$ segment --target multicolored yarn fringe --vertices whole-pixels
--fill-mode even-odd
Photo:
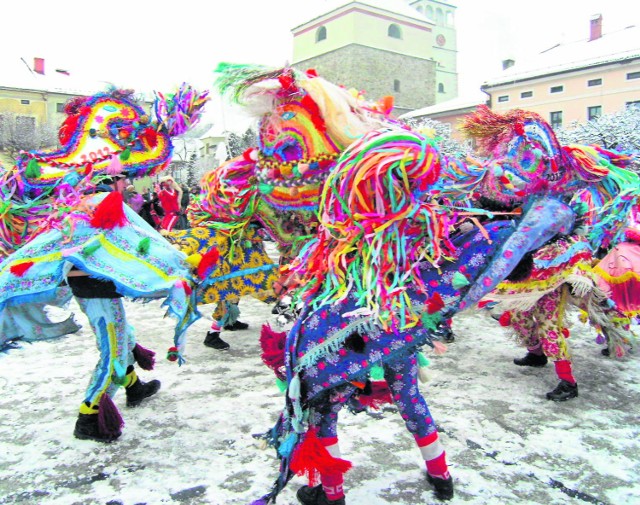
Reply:
[[[440,176],[440,162],[437,150],[427,139],[416,134],[400,130],[373,131],[346,150],[325,184],[320,207],[321,228],[317,237],[304,248],[291,270],[300,274],[302,287],[299,295],[315,307],[345,298],[354,289],[362,306],[377,314],[385,328],[399,324],[398,313],[406,325],[417,324],[419,316],[406,292],[409,286],[417,286],[418,291],[426,292],[419,271],[419,264],[425,260],[436,266],[448,257],[454,249],[447,236],[451,218],[445,210],[424,197]]]
[[[156,98],[154,104],[154,112],[158,126],[158,130],[166,132],[170,136],[175,136],[184,134],[199,121],[205,104],[208,100],[208,91],[198,92],[189,85],[184,82],[176,92],[166,96],[159,92],[155,92]]]

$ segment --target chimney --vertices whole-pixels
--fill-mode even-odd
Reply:
[[[597,14],[591,17],[590,24],[590,34],[589,41],[592,41],[601,38],[602,34],[602,14]]]
[[[44,75],[45,73],[45,68],[44,66],[45,62],[44,58],[34,57],[34,71],[39,74]]]
[[[506,59],[502,61],[502,70],[505,70],[515,65],[515,60],[511,59]]]

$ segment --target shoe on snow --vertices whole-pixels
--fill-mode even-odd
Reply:
[[[227,350],[231,347],[227,342],[223,341],[220,337],[220,332],[213,332],[209,331],[206,336],[204,343],[205,346],[218,350]]]
[[[224,328],[227,331],[232,331],[245,330],[249,328],[249,325],[246,323],[238,321],[237,321],[230,325],[225,325]]]
[[[556,388],[552,391],[546,394],[546,399],[558,402],[565,401],[578,396],[578,389],[577,384],[572,384],[565,380],[561,380]]]
[[[434,487],[436,497],[440,500],[450,500],[454,495],[454,491],[453,480],[451,476],[446,479],[434,477],[427,473],[427,479],[430,484]]]
[[[142,381],[138,378],[134,383],[126,388],[126,403],[127,407],[135,407],[141,404],[143,400],[152,396],[157,393],[161,386],[160,380],[152,380],[146,383]]]
[[[537,367],[541,367],[546,365],[548,361],[547,357],[543,354],[540,355],[529,352],[522,358],[517,358],[513,360],[514,364],[521,366]]]
[[[304,505],[345,505],[345,497],[334,500],[329,500],[324,491],[321,484],[314,487],[304,486],[299,489],[298,490],[296,495],[300,503]]]

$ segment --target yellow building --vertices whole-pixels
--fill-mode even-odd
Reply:
[[[428,18],[406,2],[399,0],[368,0],[346,1],[336,0],[318,4],[319,11],[307,21],[293,28],[293,66],[302,70],[313,68],[322,76],[333,82],[365,92],[368,98],[374,100],[387,95],[394,95],[396,112],[401,113],[457,94],[457,75],[455,71],[455,32],[436,29],[436,22]],[[450,5],[440,1],[424,0],[410,3],[424,9],[426,5]],[[443,27],[448,20],[453,31],[453,6],[449,6],[449,17],[440,17]]]
[[[44,58],[35,58],[30,61],[20,58],[14,58],[0,61],[0,151],[5,148],[9,138],[33,138],[34,144],[31,148],[52,147],[56,145],[55,132],[65,117],[63,111],[65,102],[76,96],[88,96],[98,91],[98,85],[83,83],[72,77],[66,69],[54,67],[48,70]]]
[[[596,117],[620,111],[629,106],[640,106],[640,26],[631,26],[611,33],[602,33],[602,16],[596,15],[592,19],[588,38],[573,42],[559,44],[522,63],[509,60],[503,63],[504,70],[501,75],[484,83],[481,88],[489,97],[490,107],[499,113],[515,108],[530,110],[539,114],[555,128],[569,125],[575,122],[583,123]]]

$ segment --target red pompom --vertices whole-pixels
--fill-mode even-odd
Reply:
[[[316,77],[318,77],[318,74],[316,69],[311,68],[306,70],[306,75],[311,78]]]
[[[212,248],[203,256],[198,266],[197,270],[197,274],[200,279],[204,279],[210,274],[213,269],[217,264],[219,257],[219,253],[216,248]]]
[[[168,360],[173,362],[177,361],[178,357],[178,351],[177,347],[170,347],[168,351],[167,358]]]
[[[564,328],[561,330],[563,335],[565,338],[569,338],[570,336],[570,330],[568,328]]]
[[[500,317],[499,320],[499,324],[504,327],[510,326],[511,324],[511,315],[509,311],[505,311]]]
[[[427,300],[426,305],[426,309],[428,314],[433,314],[439,311],[444,307],[444,303],[441,297],[437,291],[431,298]]]
[[[125,225],[128,221],[124,212],[123,199],[122,195],[117,192],[110,192],[96,208],[90,223],[93,228],[111,229]]]
[[[15,275],[15,276],[22,277],[27,270],[33,266],[34,262],[32,261],[27,261],[21,263],[12,265],[9,269],[11,273]]]

